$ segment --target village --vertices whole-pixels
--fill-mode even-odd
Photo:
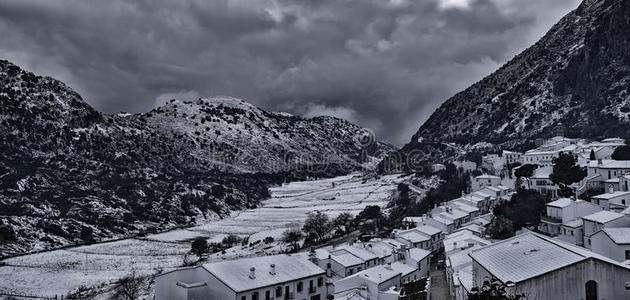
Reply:
[[[306,245],[300,232],[285,232],[284,240],[296,246],[286,253],[204,263],[163,273],[155,278],[155,299],[234,299],[239,300],[306,299],[384,300],[397,299],[485,299],[484,295],[501,295],[509,299],[628,299],[630,295],[630,158],[624,159],[629,147],[623,139],[611,138],[600,141],[589,141],[558,136],[538,143],[537,147],[523,152],[510,151],[482,156],[478,162],[466,160],[430,166],[434,175],[454,166],[470,177],[470,186],[458,196],[446,201],[432,200],[426,213],[415,215],[407,210],[389,211],[390,215],[406,213],[396,225],[367,216],[379,208],[368,207],[359,214],[365,222],[358,228],[345,228],[332,242]],[[410,182],[398,187],[398,197],[404,194],[405,201],[428,201],[423,189]],[[311,225],[325,227],[322,213],[312,212],[307,221]],[[379,227],[396,226],[385,236],[377,234]],[[324,232],[321,241],[328,240]]]

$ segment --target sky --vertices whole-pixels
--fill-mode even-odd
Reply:
[[[80,93],[87,102],[103,113],[146,112],[170,99],[193,100],[200,97],[235,96],[269,111],[282,111],[305,116],[330,115],[343,118],[372,130],[378,138],[400,146],[408,142],[421,125],[443,101],[489,74],[537,40],[564,15],[577,7],[580,0],[177,0],[0,0],[0,59],[7,59],[30,71],[62,80]]]

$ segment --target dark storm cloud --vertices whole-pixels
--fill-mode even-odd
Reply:
[[[2,56],[30,70],[59,78],[78,90],[90,104],[105,112],[145,111],[170,98],[191,98],[219,95],[230,95],[243,98],[266,109],[286,111],[309,116],[328,114],[343,117],[375,130],[380,137],[398,144],[405,143],[432,111],[445,99],[486,75],[533,42],[563,15],[578,5],[578,0],[311,0],[211,0],[170,1],[0,0],[0,52]]]

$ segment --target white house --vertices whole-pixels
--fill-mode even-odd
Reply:
[[[583,246],[584,239],[583,226],[583,221],[582,217],[577,219],[563,223],[560,228],[560,232],[557,238],[563,241],[571,243],[579,246]]]
[[[561,234],[561,226],[564,224],[582,217],[603,210],[599,207],[589,202],[581,200],[573,200],[569,198],[562,198],[546,204],[546,215],[541,217],[541,223],[539,226],[539,230],[549,235],[554,236]]]
[[[608,193],[602,194],[591,197],[591,202],[599,206],[604,210],[610,210],[619,212],[625,210],[630,204],[630,191],[611,191]]]
[[[446,279],[449,286],[449,292],[452,298],[459,299],[466,299],[467,294],[471,291],[472,285],[472,260],[469,255],[472,251],[492,243],[479,237],[469,230],[462,230],[453,233],[447,236],[444,241],[444,247],[446,259],[445,262]]]
[[[574,300],[579,299],[589,300],[612,299],[630,299],[630,290],[626,289],[627,282],[630,281],[630,268],[613,260],[583,248],[532,232],[528,232],[512,238],[495,243],[475,251],[470,254],[473,261],[473,285],[480,288],[485,281],[497,280],[506,285],[509,294],[525,294],[530,299]]]
[[[592,242],[591,241],[591,236],[604,228],[625,227],[630,226],[630,216],[623,214],[615,212],[609,211],[601,211],[582,217],[583,221],[584,235],[584,242],[583,244],[585,248],[591,249]]]
[[[509,164],[520,163],[523,154],[519,152],[507,151],[503,150],[502,155],[508,165]]]
[[[591,236],[591,249],[592,251],[613,259],[620,262],[630,261],[630,228],[604,228]]]
[[[497,176],[485,174],[473,178],[471,182],[471,188],[473,192],[478,191],[486,187],[491,186],[497,186],[501,184],[501,178]]]
[[[155,285],[155,300],[176,300],[180,299],[211,300],[217,299],[236,300],[295,299],[325,300],[332,291],[328,292],[332,287],[326,284],[326,272],[304,257],[297,255],[274,255],[205,264],[199,267],[168,272],[157,277]]]
[[[595,160],[589,162],[587,168],[587,172],[589,177],[594,176],[598,176],[597,180],[602,183],[606,180],[617,178],[622,175],[626,174],[630,172],[630,161],[606,160]]]
[[[528,179],[530,188],[535,190],[543,194],[548,194],[552,196],[550,197],[556,198],[559,187],[552,182],[550,178],[552,171],[552,166],[545,166],[534,170],[533,176]]]

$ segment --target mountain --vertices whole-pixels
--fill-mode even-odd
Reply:
[[[333,176],[372,167],[384,156],[393,151],[393,147],[375,140],[360,127],[333,117],[304,118],[283,113],[267,112],[238,99],[225,97],[186,102],[174,100],[147,113],[106,115],[95,110],[70,88],[53,78],[36,76],[6,61],[0,61],[0,208],[0,257],[31,251],[188,225],[224,216],[235,210],[253,207],[268,196],[268,186],[295,179]]]
[[[538,138],[546,138],[561,134],[566,136],[596,139],[606,137],[630,137],[630,2],[621,0],[586,0],[575,10],[566,16],[535,44],[518,55],[492,74],[444,102],[420,128],[407,145],[390,160],[394,161],[390,166],[380,166],[405,169],[408,160],[415,164],[430,161],[439,161],[456,156],[477,146],[491,144],[504,149],[522,149]]]

